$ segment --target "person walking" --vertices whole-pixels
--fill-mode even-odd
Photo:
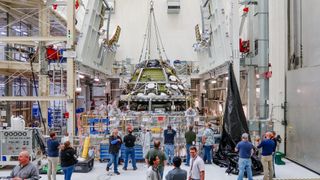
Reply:
[[[65,145],[62,147],[60,155],[61,167],[64,173],[64,180],[71,180],[71,177],[74,170],[74,166],[78,161],[77,162],[76,152],[71,146],[69,141],[67,141],[63,144]]]
[[[147,180],[161,180],[162,178],[160,174],[159,169],[160,160],[158,156],[156,155],[152,155],[154,156],[150,157],[150,161],[149,162],[150,166],[147,171]]]
[[[185,165],[188,166],[190,165],[190,152],[189,150],[191,146],[195,144],[196,138],[196,134],[193,130],[193,126],[191,124],[189,127],[189,132],[188,130],[185,134],[186,146],[186,151],[187,155],[186,153],[187,157],[186,155],[186,161]]]
[[[51,132],[50,134],[50,138],[47,142],[47,147],[48,163],[48,167],[47,174],[48,180],[56,180],[56,176],[57,166],[59,159],[59,148],[60,144],[57,139],[56,137],[56,133],[55,132]]]
[[[167,160],[165,155],[160,148],[160,144],[161,144],[159,140],[155,140],[154,143],[154,149],[149,150],[146,156],[145,157],[145,161],[148,166],[151,166],[150,162],[151,162],[150,158],[155,156],[159,156],[158,157],[160,160],[158,167],[161,178],[162,179],[163,177],[164,167],[166,163],[166,159]]]
[[[125,146],[125,160],[123,170],[127,170],[128,165],[129,155],[130,155],[132,162],[133,170],[135,170],[137,169],[135,155],[135,149],[134,149],[136,138],[133,134],[132,136],[132,130],[133,132],[132,126],[129,126],[128,129],[128,135],[124,136],[124,139],[123,139]]]
[[[211,123],[207,123],[206,128],[204,132],[202,137],[202,141],[204,145],[204,155],[203,159],[206,164],[207,161],[207,164],[212,164],[212,151],[214,143],[214,132],[212,128],[210,127],[212,126]]]
[[[168,161],[168,164],[171,165],[173,164],[173,160],[172,162],[174,155],[174,139],[176,135],[176,131],[173,129],[172,129],[171,125],[168,125],[166,130],[164,132],[164,139],[165,149],[165,153],[167,157]]]
[[[115,128],[112,133],[112,134],[109,138],[109,153],[111,157],[107,165],[106,169],[108,172],[110,167],[113,163],[114,165],[114,173],[118,175],[120,175],[118,169],[119,151],[122,143],[122,139],[121,138],[118,134],[118,129]]]
[[[243,133],[242,136],[242,141],[239,142],[236,146],[235,151],[238,152],[239,152],[239,158],[238,163],[239,171],[238,180],[243,180],[244,172],[246,171],[248,179],[249,180],[253,180],[252,173],[252,167],[251,157],[253,153],[253,149],[254,147],[252,143],[248,141],[249,137],[248,139],[249,135],[247,133]]]
[[[187,171],[180,168],[180,166],[182,161],[180,157],[174,157],[173,160],[174,169],[170,170],[166,176],[166,180],[186,180],[187,178]]]
[[[265,138],[258,146],[258,148],[262,148],[261,160],[262,162],[264,174],[263,180],[272,180],[273,176],[272,156],[275,146],[275,144],[273,140],[271,140],[272,134],[271,132],[267,132],[265,136]]]
[[[204,161],[198,155],[197,148],[195,146],[191,146],[190,149],[191,160],[190,164],[191,163],[190,167],[188,180],[204,180],[205,178],[205,168]]]

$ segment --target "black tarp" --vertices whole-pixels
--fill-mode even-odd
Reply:
[[[228,167],[227,173],[232,173],[237,174],[238,170],[237,166],[238,156],[234,151],[236,144],[241,140],[241,136],[244,132],[249,134],[249,131],[245,115],[243,109],[241,100],[237,84],[234,74],[232,64],[231,62],[229,65],[228,78],[229,76],[228,83],[227,96],[225,110],[223,120],[223,127],[221,140],[219,146],[219,151],[215,154],[214,159],[214,163],[222,167]],[[252,162],[253,166],[252,169],[254,174],[258,174],[262,172],[262,167],[261,163],[256,156],[252,156]]]

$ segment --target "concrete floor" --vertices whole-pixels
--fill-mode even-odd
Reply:
[[[138,163],[138,170],[134,172],[129,164],[129,171],[123,171],[121,165],[119,169],[121,174],[122,175],[117,175],[109,176],[107,172],[105,171],[106,163],[101,163],[96,160],[94,167],[92,171],[88,173],[75,173],[72,175],[72,179],[77,180],[130,180],[128,179],[135,180],[141,180],[146,179],[146,168],[143,163]],[[320,176],[290,161],[286,161],[286,165],[282,166],[276,166],[277,178],[285,179],[292,178],[313,178],[320,179]],[[225,174],[225,168],[221,168],[215,165],[206,165],[206,172],[205,179],[212,180],[235,180],[237,176]],[[10,172],[10,168],[5,168],[0,170],[0,176],[7,176]],[[63,175],[57,175],[57,180],[64,180]],[[174,167],[165,167],[165,174]],[[47,180],[47,176],[43,174],[41,180]],[[255,176],[254,179],[262,179],[262,176]],[[182,165],[182,168],[188,171],[188,167]]]

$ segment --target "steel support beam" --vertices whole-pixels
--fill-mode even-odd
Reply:
[[[76,116],[75,115],[75,67],[74,58],[68,56],[67,61],[67,93],[68,99],[66,109],[67,107],[67,112],[69,112],[69,118],[67,121],[67,131],[69,134],[71,138],[70,139],[71,144],[73,144],[73,140],[75,129]],[[75,2],[73,1],[67,1],[67,47],[68,51],[74,51],[75,31],[75,5],[74,7]]]
[[[31,71],[31,66],[29,62],[20,62],[12,61],[0,60],[0,72],[1,70],[12,71]],[[33,67],[36,72],[39,68],[39,65],[37,64],[33,64]]]
[[[37,96],[39,97],[33,96],[2,96],[1,98],[0,96],[0,101],[41,101],[45,102],[57,100],[63,100],[65,101],[69,98],[66,96]]]
[[[9,37],[1,37],[0,42],[8,42],[12,43],[17,42],[17,43],[22,42],[33,42],[37,41],[39,42],[46,41],[44,42],[51,41],[56,41],[54,42],[63,41],[67,41],[67,37],[63,36],[53,36],[55,37],[49,36],[17,36],[13,36]]]
[[[48,11],[43,3],[40,3],[38,7],[39,7],[39,27],[40,37],[29,37],[34,41],[39,40],[39,63],[38,67],[39,75],[39,79],[38,83],[39,91],[38,93],[39,97],[48,97],[50,93],[48,92],[50,91],[49,86],[49,79],[47,74],[48,68],[48,63],[46,60],[46,53],[45,42],[43,41],[46,41],[50,39],[52,40],[56,38],[57,37],[48,37],[50,33],[50,28],[48,22],[49,22]],[[47,101],[42,101],[39,103],[41,108],[41,113],[45,128],[43,128],[44,132],[44,134],[47,134],[48,128],[48,124],[47,120],[48,116],[48,112],[49,102]]]

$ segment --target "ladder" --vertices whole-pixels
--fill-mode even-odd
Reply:
[[[53,67],[49,68],[52,73],[52,78],[50,87],[52,87],[51,91],[50,89],[51,94],[49,95],[54,96],[65,96],[66,94],[66,87],[64,83],[65,83],[66,72],[64,68],[63,63],[52,63],[49,65]],[[51,130],[55,131],[57,134],[61,134],[62,136],[63,128],[64,127],[65,127],[64,113],[66,108],[65,102],[63,101],[54,101],[52,102],[51,102],[50,106],[52,110],[51,118],[52,118],[51,126]]]

